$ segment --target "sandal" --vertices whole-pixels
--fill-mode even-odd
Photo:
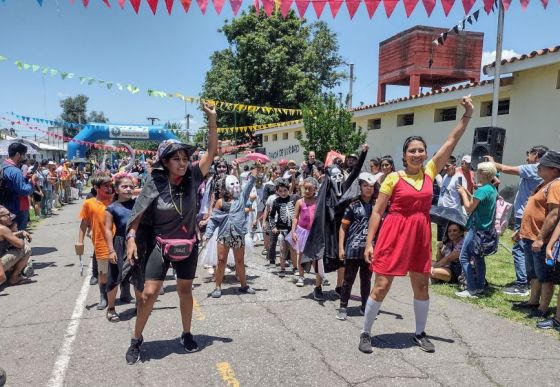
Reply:
[[[15,286],[29,284],[36,282],[24,276],[19,276],[17,280],[14,282],[9,282],[8,280],[8,285],[11,286]]]
[[[110,322],[118,322],[120,321],[120,317],[119,316],[116,312],[114,308],[110,308],[112,309],[107,309],[106,316],[107,320]]]

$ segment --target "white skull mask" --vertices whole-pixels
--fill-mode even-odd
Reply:
[[[344,176],[340,168],[338,167],[332,167],[330,171],[330,179],[334,190],[337,197],[340,197],[342,194],[342,186],[344,178]]]
[[[241,190],[240,183],[236,176],[231,175],[227,175],[225,180],[225,184],[227,192],[235,199],[236,199],[240,196]]]

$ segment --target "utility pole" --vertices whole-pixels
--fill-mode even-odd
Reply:
[[[497,124],[498,109],[499,101],[500,79],[501,68],[502,52],[503,35],[504,21],[504,9],[501,1],[497,1],[498,5],[498,23],[496,45],[496,54],[494,70],[493,92],[492,107],[491,126],[496,128]]]
[[[151,125],[153,126],[155,121],[158,120],[156,121],[160,121],[160,119],[156,117],[147,117],[146,119],[151,121]]]
[[[350,74],[349,79],[349,90],[347,98],[347,108],[349,111],[352,107],[353,90],[354,72],[354,65],[353,63],[349,63],[349,70]]]

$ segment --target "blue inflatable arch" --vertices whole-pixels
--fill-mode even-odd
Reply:
[[[91,123],[84,126],[83,128],[74,139],[83,141],[92,142],[99,140],[121,140],[126,142],[126,140],[143,141],[162,141],[168,139],[178,139],[172,132],[161,125],[156,126],[144,125],[122,124]],[[74,141],[68,142],[67,157],[68,160],[86,157],[87,146]]]

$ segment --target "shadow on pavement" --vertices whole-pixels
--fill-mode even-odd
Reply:
[[[49,261],[51,262],[33,262],[33,268],[36,270],[45,269],[43,268],[52,267],[57,267],[56,263],[53,261]]]
[[[55,252],[59,250],[55,247],[32,247],[32,256],[37,256],[49,254]]]
[[[399,333],[387,334],[383,334],[374,336],[372,340],[372,345],[378,348],[401,349],[411,348],[417,345],[412,341],[413,335],[412,333],[408,333],[398,332]],[[440,341],[448,343],[454,343],[454,340],[428,335],[427,337],[432,340],[436,341]]]
[[[153,359],[160,360],[172,354],[187,354],[180,344],[179,338],[174,339],[145,342],[142,346],[142,363]],[[232,338],[222,337],[203,335],[195,335],[194,337],[201,351],[217,342],[226,343],[234,342]]]

